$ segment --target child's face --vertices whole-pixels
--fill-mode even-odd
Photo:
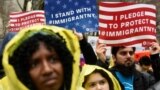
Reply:
[[[101,77],[103,76],[99,74],[101,73],[94,73],[89,76],[87,81],[84,87],[85,87],[86,90],[109,90],[109,85],[107,80],[103,77]]]
[[[36,86],[38,90],[60,90],[58,89],[62,86],[63,80],[63,68],[62,64],[59,59],[59,57],[55,51],[54,50],[50,51],[45,47],[44,43],[40,43],[39,49],[34,53],[33,54],[31,58],[30,63],[31,67],[29,73],[31,77],[32,80]]]

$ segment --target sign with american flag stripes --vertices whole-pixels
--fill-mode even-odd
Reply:
[[[9,21],[9,32],[17,32],[22,29],[25,28],[38,24],[42,24],[41,25],[45,24],[45,22],[44,11],[38,10],[34,11],[22,12],[14,12],[9,15],[10,20]]]
[[[98,31],[98,16],[97,12],[98,12],[96,0],[45,0],[45,8],[46,24],[50,25],[54,25],[66,28],[71,29],[75,28],[78,32],[93,32]]]
[[[156,6],[149,4],[139,4],[128,2],[100,2],[99,5],[99,42],[102,43],[106,43],[108,47],[109,46],[145,46],[152,42],[156,40]]]

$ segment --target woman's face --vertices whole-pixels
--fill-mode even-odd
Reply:
[[[89,76],[87,81],[84,87],[85,87],[86,90],[109,90],[109,85],[107,80],[103,77],[102,76],[100,73],[94,73]]]
[[[31,67],[29,73],[31,77],[32,80],[36,86],[38,90],[59,90],[62,85],[63,81],[63,68],[62,64],[59,59],[59,57],[55,51],[54,50],[50,51],[45,47],[44,43],[40,43],[39,49],[34,53],[33,54],[31,58],[30,63]]]

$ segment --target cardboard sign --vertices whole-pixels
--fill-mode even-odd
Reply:
[[[71,29],[75,28],[78,32],[91,32],[98,31],[98,20],[97,7],[96,0],[45,0],[45,8],[46,24],[50,25],[54,25],[66,28]]]
[[[45,23],[44,12],[45,11],[29,11],[27,12],[19,12],[11,13],[9,17],[10,17],[9,24],[9,32],[17,32],[22,29],[25,28],[38,24],[44,24]]]
[[[99,5],[99,42],[102,43],[106,43],[108,47],[109,46],[133,46],[137,44],[139,44],[142,46],[146,46],[152,42],[156,40],[156,6],[148,4],[138,4],[127,2],[100,2]]]

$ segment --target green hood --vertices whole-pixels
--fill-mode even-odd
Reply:
[[[42,26],[36,26],[28,28],[25,29],[20,31],[6,46],[4,50],[3,57],[3,65],[6,75],[7,76],[0,80],[0,90],[28,90],[27,87],[20,82],[17,77],[13,67],[10,63],[9,65],[9,56],[13,56],[12,55],[14,51],[22,42],[33,34],[40,31],[43,31],[50,34],[58,33],[65,39],[67,46],[67,47],[70,51],[73,56],[73,57],[75,61],[73,65],[73,70],[72,81],[71,90],[75,90],[76,83],[79,73],[79,67],[80,53],[80,49],[79,42],[77,38],[73,33],[71,30],[69,30],[62,28],[54,26],[44,26],[40,25]]]
[[[82,68],[82,70],[80,74],[77,86],[77,90],[85,90],[82,86],[82,85],[84,81],[85,76],[86,76],[92,73],[95,69],[99,69],[105,71],[111,79],[113,83],[114,90],[121,90],[121,88],[117,80],[112,74],[112,73],[107,70],[104,69],[98,66],[94,65],[84,65]]]

